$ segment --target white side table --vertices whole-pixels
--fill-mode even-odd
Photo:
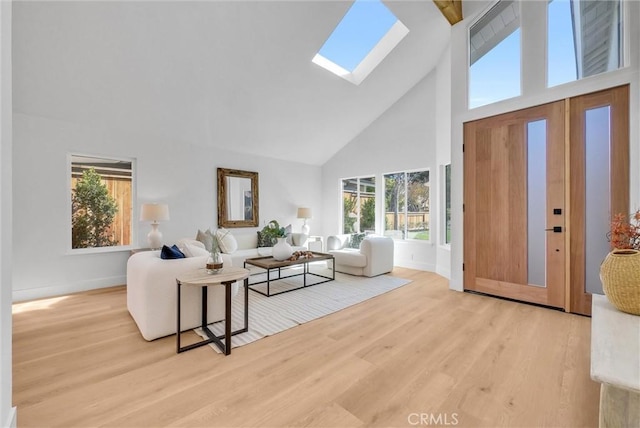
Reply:
[[[309,236],[308,241],[308,250],[322,253],[324,249],[323,237],[321,236]]]
[[[599,427],[640,427],[640,317],[619,311],[607,300],[606,296],[593,294],[592,299],[591,360],[591,378],[601,383]]]
[[[176,278],[177,288],[177,354],[189,350],[211,343],[215,343],[225,355],[229,355],[231,351],[231,336],[248,331],[248,279],[250,272],[246,269],[235,267],[225,267],[221,272],[214,274],[207,274],[205,267],[185,273]],[[181,286],[196,286],[202,288],[201,319],[201,329],[210,338],[181,348]],[[222,284],[225,288],[225,335],[216,335],[208,328],[207,311],[207,294],[208,286]],[[240,280],[244,280],[244,328],[231,332],[231,305],[231,290],[233,283]]]

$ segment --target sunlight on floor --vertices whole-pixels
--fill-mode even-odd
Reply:
[[[57,297],[28,302],[21,303],[17,303],[12,305],[12,314],[17,314],[37,310],[47,309],[52,306],[68,298],[70,296],[60,296],[62,297]]]

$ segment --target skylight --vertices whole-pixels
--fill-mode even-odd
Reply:
[[[312,61],[331,72],[355,84],[360,84],[406,35],[409,31],[405,25],[379,0],[356,0],[321,48]]]

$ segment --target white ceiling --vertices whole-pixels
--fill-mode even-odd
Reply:
[[[311,60],[349,7],[351,2],[333,1],[303,1],[97,2],[86,1],[64,2],[15,2],[13,8],[13,53],[14,111],[93,126],[106,127],[193,143],[318,165],[322,164],[377,118],[433,68],[449,40],[450,27],[431,0],[387,1],[387,5],[411,31],[364,82],[356,86],[313,64]]]

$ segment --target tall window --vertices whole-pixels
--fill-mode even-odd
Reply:
[[[393,173],[384,175],[385,193],[385,219],[384,232],[386,236],[390,236],[396,239],[410,239],[430,241],[430,186],[428,169],[418,171]]]
[[[547,16],[548,85],[549,87],[617,69],[622,66],[622,23],[621,2],[617,0],[597,1],[553,0],[548,3]]]
[[[375,177],[366,177],[364,178],[351,178],[342,180],[343,193],[342,194],[343,220],[343,233],[375,232],[375,215],[376,211],[375,206]]]
[[[442,176],[442,187],[441,187],[443,196],[442,211],[442,217],[444,221],[444,225],[441,242],[448,245],[451,241],[451,164],[443,165]]]
[[[133,171],[133,160],[111,159],[77,155],[71,155],[71,249],[81,249],[126,246],[130,245],[132,241]]]
[[[469,109],[521,95],[520,72],[520,60],[521,56],[520,39],[520,16],[518,3],[513,0],[501,0],[474,24],[470,28],[469,37],[470,47],[469,98]]]

